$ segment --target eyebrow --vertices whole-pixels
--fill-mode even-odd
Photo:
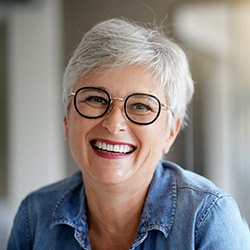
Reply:
[[[112,95],[110,94],[110,90],[108,88],[101,86],[93,86],[87,85],[89,86],[85,86],[83,87],[96,88],[106,91],[110,96],[111,97],[115,96],[117,95]],[[158,95],[151,93],[146,92],[142,92],[134,91],[136,92],[132,92],[128,94],[123,98],[126,99],[129,95],[136,94],[141,94],[152,95],[158,98]],[[82,88],[81,86],[80,88]]]
[[[110,94],[110,90],[107,87],[103,86],[98,86],[88,85],[86,86],[82,86],[77,89],[82,88],[95,88],[106,91],[109,95],[111,98],[111,99],[115,97],[116,98],[122,98],[124,100],[129,96],[135,94],[141,94],[150,95],[154,96],[160,100],[160,99],[157,94],[152,93],[148,92],[137,92],[139,91],[132,92],[123,97],[122,97],[115,95]]]

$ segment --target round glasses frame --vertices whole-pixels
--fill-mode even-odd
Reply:
[[[142,93],[135,93],[131,94],[124,99],[119,97],[111,97],[109,93],[105,90],[101,88],[91,87],[83,87],[78,89],[74,92],[70,93],[69,97],[73,96],[74,98],[74,105],[75,109],[79,115],[85,118],[90,119],[97,119],[102,117],[111,111],[113,107],[112,102],[113,104],[113,100],[118,100],[124,102],[124,112],[127,119],[132,122],[139,125],[149,125],[155,122],[158,118],[160,114],[162,109],[170,110],[173,116],[174,116],[174,114],[171,108],[167,104],[161,103],[159,99],[155,96],[150,94]],[[135,121],[131,118],[130,117],[127,111],[126,104],[130,97],[137,96],[141,95],[146,96],[153,98],[159,105],[158,111],[155,117],[155,118],[148,122],[141,122]],[[96,116],[88,116],[83,114],[79,109],[77,105],[77,95],[83,90],[94,90],[105,93],[108,99],[108,103],[107,107],[104,112],[100,115]]]

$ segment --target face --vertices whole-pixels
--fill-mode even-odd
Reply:
[[[153,124],[147,125],[141,125],[135,124],[128,120],[124,114],[123,107],[123,103],[119,100],[114,100],[112,110],[103,117],[95,119],[88,119],[80,116],[75,110],[73,102],[73,97],[69,97],[72,98],[68,112],[64,119],[65,137],[68,140],[72,154],[77,164],[82,172],[85,183],[99,183],[107,185],[140,185],[143,183],[150,182],[157,163],[163,154],[167,153],[175,138],[178,133],[180,125],[180,120],[175,120],[172,128],[167,128],[169,111],[162,110],[159,117]],[[128,95],[139,92],[153,95],[157,97],[162,103],[166,103],[163,89],[157,86],[157,81],[147,69],[137,66],[128,66],[124,68],[112,70],[111,73],[88,73],[79,80],[74,88],[74,93],[78,88],[90,86],[104,89],[113,97],[119,97],[125,99]]]

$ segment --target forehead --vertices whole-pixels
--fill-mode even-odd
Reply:
[[[155,76],[150,70],[143,66],[133,65],[129,65],[121,68],[114,68],[110,69],[108,68],[99,67],[89,72],[79,79],[76,84],[74,90],[76,90],[79,88],[88,86],[93,87],[97,87],[102,88],[109,92],[112,95],[123,97],[123,96],[138,92],[151,94],[160,96],[159,95],[163,93],[163,89],[160,85],[159,80]]]

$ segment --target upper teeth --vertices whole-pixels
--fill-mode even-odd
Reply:
[[[111,151],[118,153],[127,153],[132,151],[133,149],[133,147],[128,145],[118,145],[118,144],[116,145],[108,144],[104,142],[98,141],[96,141],[94,145],[100,149],[104,150]]]

